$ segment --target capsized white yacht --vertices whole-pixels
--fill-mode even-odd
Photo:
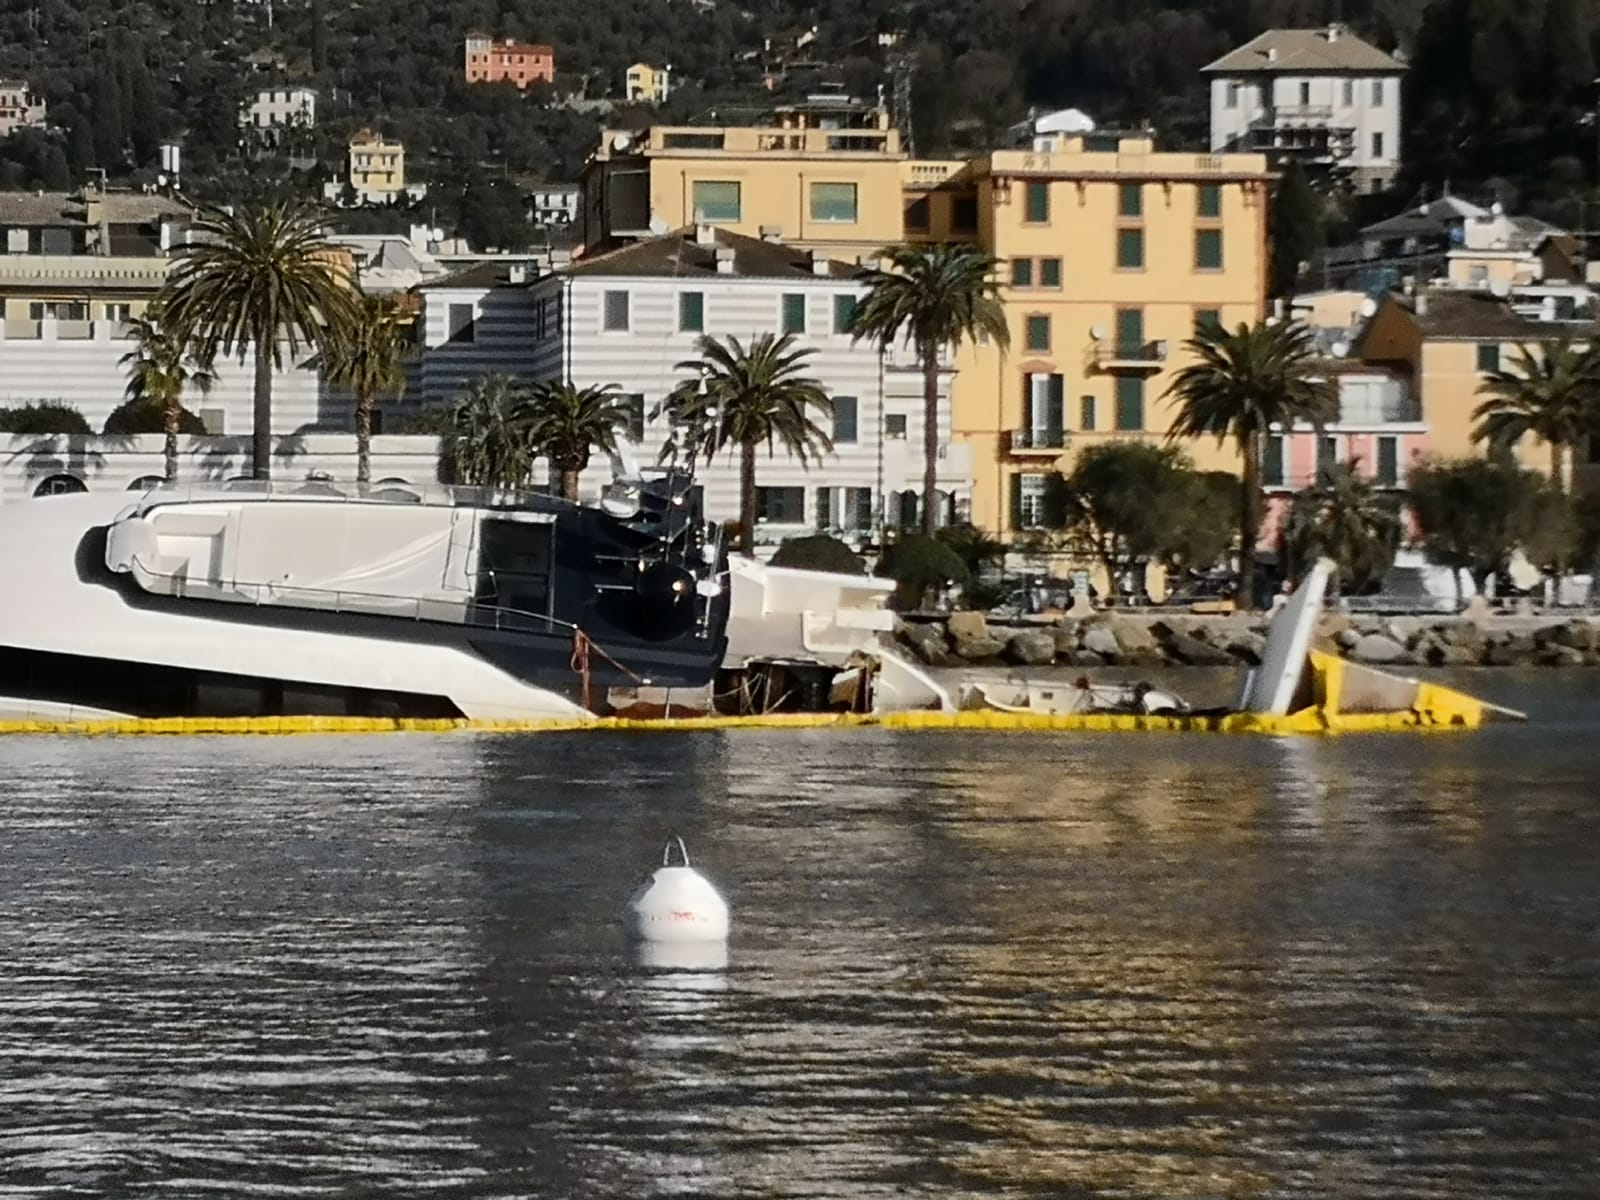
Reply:
[[[601,709],[611,686],[703,687],[724,659],[728,605],[725,552],[719,530],[705,521],[691,476],[669,471],[616,481],[599,506],[580,506],[548,495],[433,486],[343,490],[329,485],[229,484],[129,493],[94,492],[0,503],[0,718],[335,715],[496,719],[579,716]]]

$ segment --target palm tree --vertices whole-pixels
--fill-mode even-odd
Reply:
[[[729,446],[738,446],[740,467],[740,550],[746,557],[753,557],[756,498],[755,469],[757,448],[765,443],[770,456],[779,444],[804,464],[833,449],[830,436],[813,419],[810,410],[831,411],[825,387],[803,373],[812,350],[795,348],[793,334],[778,336],[768,333],[756,337],[747,348],[733,335],[722,341],[703,335],[698,342],[702,358],[678,363],[676,369],[695,373],[696,379],[682,383],[666,398],[666,407],[675,421],[689,426],[689,439],[709,457]]]
[[[1321,473],[1316,484],[1294,496],[1282,540],[1291,561],[1306,567],[1325,555],[1336,563],[1340,589],[1348,594],[1361,593],[1380,581],[1392,565],[1403,533],[1400,511],[1395,494],[1382,492],[1357,474],[1353,463],[1331,465]]]
[[[528,486],[536,457],[529,431],[529,395],[513,378],[503,375],[489,375],[476,377],[457,399],[452,410],[448,452],[455,475],[464,484],[512,490]]]
[[[211,362],[192,345],[178,339],[167,326],[158,304],[152,304],[145,313],[129,322],[129,335],[135,346],[119,359],[119,365],[127,370],[126,401],[160,408],[164,437],[164,476],[169,483],[177,479],[177,440],[183,414],[182,399],[185,388],[191,386],[205,396],[217,380]]]
[[[618,434],[629,426],[631,415],[628,401],[615,393],[615,384],[578,387],[567,381],[536,386],[527,402],[526,421],[533,454],[547,458],[561,477],[561,494],[568,500],[577,501],[579,475],[588,466],[592,449],[610,454],[616,450]]]
[[[986,335],[1004,349],[1009,343],[1009,332],[995,277],[996,260],[974,246],[963,244],[936,244],[924,246],[895,245],[878,251],[879,259],[887,260],[888,269],[872,269],[863,274],[869,289],[854,313],[851,330],[856,340],[869,337],[883,349],[903,338],[914,347],[924,374],[924,474],[922,494],[922,526],[925,534],[932,534],[936,526],[940,352]]]
[[[354,298],[340,267],[337,249],[323,233],[317,211],[300,203],[274,203],[233,213],[214,207],[203,208],[190,229],[190,241],[180,249],[163,290],[163,307],[168,328],[183,342],[195,344],[202,359],[213,360],[218,350],[227,355],[254,356],[253,475],[260,480],[270,478],[273,371],[283,368],[285,343],[290,363],[299,358],[302,346],[324,349],[349,324]]]
[[[1565,495],[1570,489],[1570,449],[1582,442],[1600,416],[1600,354],[1575,349],[1567,339],[1545,343],[1537,355],[1526,345],[1519,346],[1513,370],[1499,369],[1488,374],[1477,390],[1488,398],[1475,409],[1474,440],[1488,443],[1492,449],[1507,450],[1530,432],[1550,445],[1552,485]]]
[[[1314,377],[1316,357],[1311,331],[1299,323],[1259,323],[1253,326],[1241,324],[1231,332],[1218,324],[1202,324],[1185,346],[1198,359],[1178,372],[1166,394],[1180,409],[1169,431],[1169,438],[1214,436],[1220,442],[1232,437],[1244,460],[1240,521],[1239,604],[1246,608],[1253,606],[1255,564],[1260,515],[1262,453],[1265,437],[1275,428],[1287,433],[1296,423],[1308,423],[1318,429],[1338,415],[1338,394],[1334,384]]]
[[[370,444],[374,400],[381,393],[401,394],[405,384],[405,363],[414,349],[409,333],[410,318],[403,308],[391,297],[357,292],[347,325],[338,336],[327,341],[322,354],[322,366],[329,381],[356,394],[357,483],[370,483]]]

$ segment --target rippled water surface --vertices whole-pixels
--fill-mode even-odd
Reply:
[[[1535,709],[1536,724],[1455,736],[1280,741],[1223,737],[837,733],[0,741],[0,1195],[8,1196],[1187,1197],[1592,1197],[1600,1193],[1600,680],[1547,676],[1480,678],[1489,695]],[[674,827],[734,905],[732,967],[725,973],[649,972],[630,963],[617,912]]]

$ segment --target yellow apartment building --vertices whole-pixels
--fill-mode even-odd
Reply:
[[[629,66],[625,73],[624,87],[625,99],[630,102],[655,103],[665,102],[670,93],[670,68],[659,68],[647,63],[639,62]]]
[[[607,130],[582,175],[582,234],[585,251],[592,254],[623,242],[698,223],[711,224],[744,236],[773,238],[851,260],[898,241],[902,235],[901,170],[907,158],[884,110],[851,104],[808,104],[776,109],[770,125],[653,127],[642,131]]]
[[[386,140],[382,134],[364,129],[354,135],[348,145],[348,183],[358,197],[367,202],[387,200],[406,191],[404,143]]]
[[[774,126],[654,128],[636,133],[608,131],[583,176],[585,252],[699,221],[853,260],[900,241],[973,241],[999,260],[1012,347],[968,346],[954,359],[953,434],[971,443],[974,479],[971,520],[989,530],[1010,533],[1039,523],[1049,472],[1067,468],[1076,449],[1112,438],[1165,438],[1173,412],[1162,395],[1187,358],[1184,345],[1198,321],[1252,322],[1262,317],[1267,270],[1266,217],[1271,178],[1264,155],[1158,152],[1147,135],[1056,135],[1043,150],[1001,150],[966,161],[911,161],[882,109],[801,107],[779,110]],[[1238,470],[1232,449],[1208,441],[1186,447],[1200,466]]]
[[[1411,296],[1391,295],[1384,299],[1357,343],[1356,352],[1363,361],[1395,368],[1410,374],[1428,430],[1426,449],[1430,455],[1451,458],[1483,454],[1485,446],[1472,440],[1473,413],[1485,398],[1479,390],[1488,372],[1514,366],[1519,346],[1538,354],[1542,346],[1565,338],[1581,346],[1600,334],[1600,324],[1568,303],[1567,288],[1549,287],[1541,294],[1525,292],[1505,298],[1486,291],[1434,289]],[[1528,436],[1516,448],[1517,461],[1529,468],[1549,474],[1551,458],[1548,444]],[[1599,443],[1576,452],[1574,477],[1583,483],[1597,475]]]

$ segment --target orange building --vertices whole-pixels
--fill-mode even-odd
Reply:
[[[509,81],[522,90],[536,82],[554,83],[554,54],[552,46],[520,42],[511,39],[496,41],[485,34],[471,33],[465,39],[465,78],[468,83],[486,83]]]

